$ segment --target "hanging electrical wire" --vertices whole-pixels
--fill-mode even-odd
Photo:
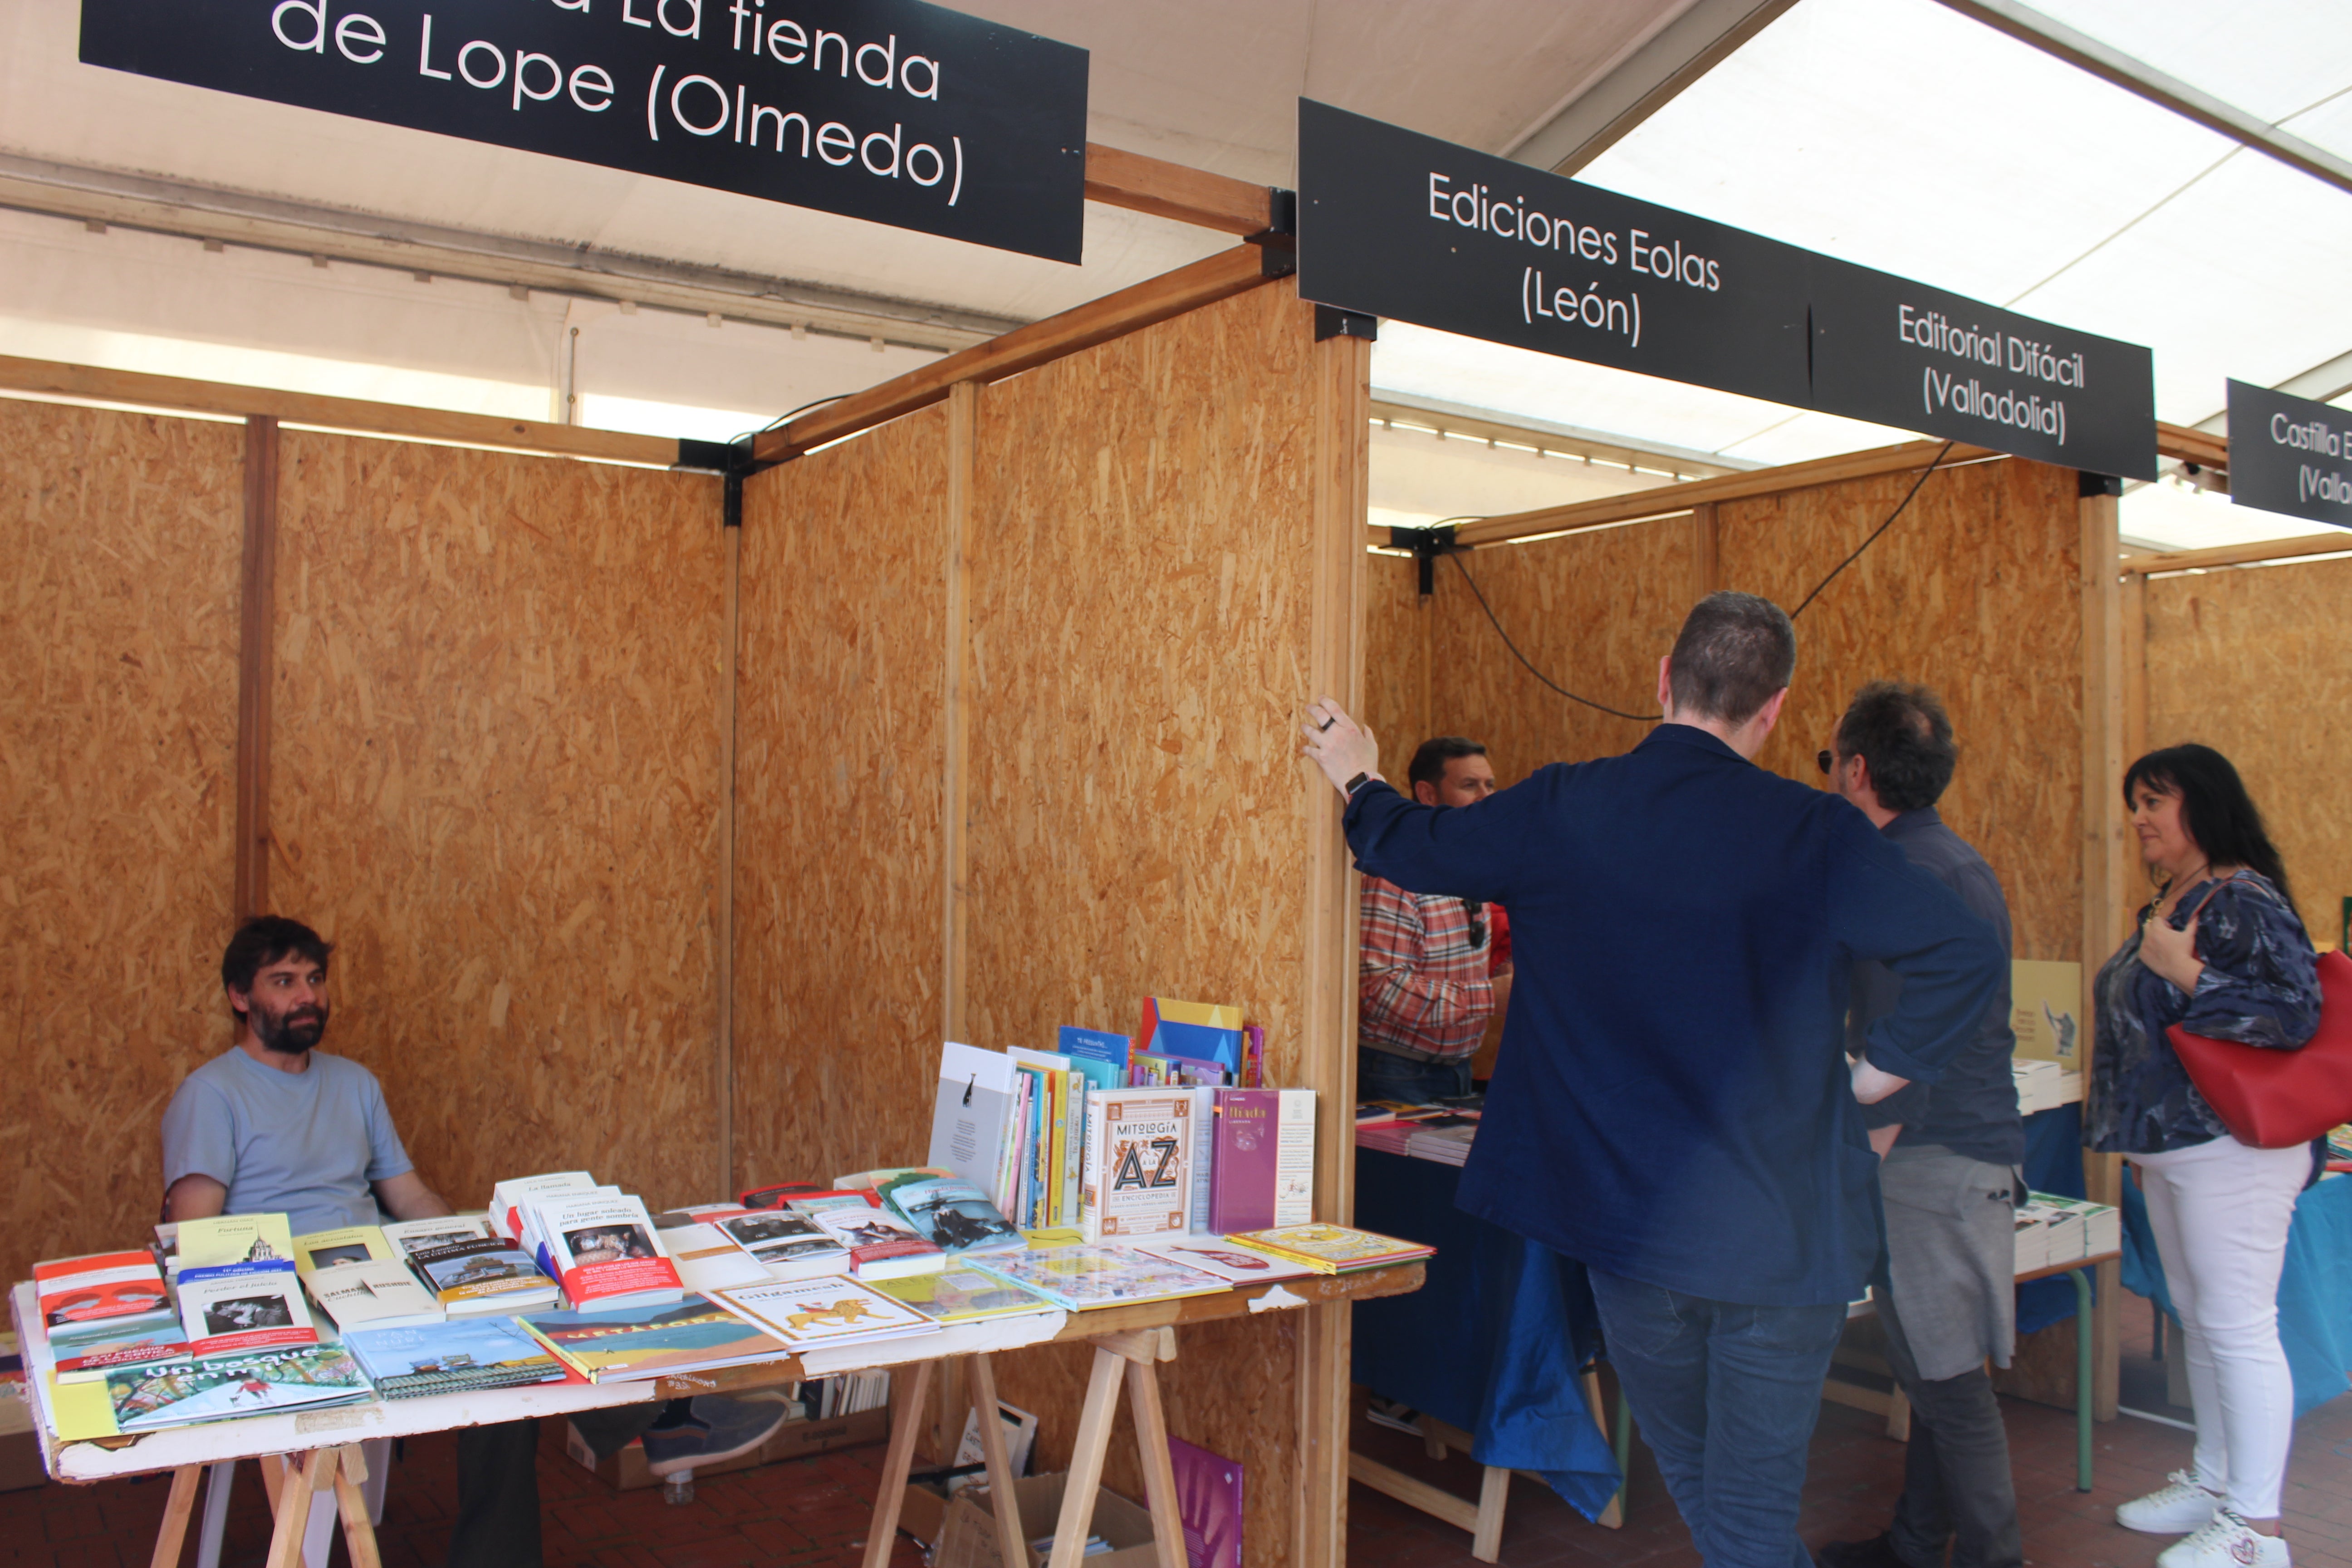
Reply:
[[[1664,717],[1660,713],[1640,714],[1624,711],[1571,691],[1552,679],[1535,666],[1518,647],[1503,627],[1493,608],[1462,561],[1459,552],[1449,552],[1449,557],[1456,566],[1505,646],[1525,668],[1542,684],[1559,695],[1604,713],[1637,721],[1654,721]]]
[[[1838,575],[1864,552],[1899,518],[1928,478],[1943,462],[1956,443],[1948,440],[1888,516],[1861,544],[1825,576],[1790,614],[1791,621],[1801,615]]]

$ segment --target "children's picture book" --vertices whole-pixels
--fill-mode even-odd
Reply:
[[[1162,997],[1145,998],[1142,1023],[1134,1040],[1134,1050],[1169,1057],[1183,1057],[1218,1063],[1237,1076],[1242,1063],[1244,1019],[1239,1006],[1181,1001]]]
[[[324,1268],[353,1263],[401,1260],[382,1231],[377,1226],[361,1226],[337,1228],[294,1237],[292,1244],[294,1261],[299,1271],[306,1275]]]
[[[144,1250],[105,1254],[37,1263],[33,1270],[37,1305],[46,1336],[61,1355],[70,1353],[69,1347],[116,1340],[142,1331],[170,1327],[178,1321],[154,1257]]]
[[[1318,1273],[1328,1274],[1410,1261],[1434,1255],[1436,1247],[1334,1225],[1318,1223],[1227,1235],[1224,1239],[1244,1248],[1302,1263]]]
[[[1098,1090],[1089,1092],[1085,1171],[1081,1192],[1080,1232],[1087,1242],[1125,1241],[1181,1233],[1189,1228],[1194,1098],[1190,1091]]]
[[[952,1258],[967,1253],[1023,1249],[1027,1244],[1018,1231],[976,1185],[960,1177],[939,1178],[917,1175],[892,1182],[880,1191],[887,1207],[908,1223],[919,1235]]]
[[[635,1196],[593,1191],[566,1192],[523,1200],[524,1228],[546,1247],[551,1271],[560,1282],[567,1303],[574,1310],[598,1310],[677,1304],[684,1295],[684,1286],[664,1249],[643,1202]]]
[[[302,1279],[313,1300],[342,1331],[362,1327],[409,1327],[443,1322],[446,1315],[435,1294],[424,1289],[404,1263],[363,1260],[336,1264],[309,1272]]]
[[[293,1262],[292,1240],[287,1216],[281,1213],[214,1216],[179,1222],[176,1228],[176,1254],[179,1268],[187,1269],[250,1262]]]
[[[1207,1273],[1235,1285],[1251,1285],[1302,1277],[1316,1272],[1304,1263],[1227,1244],[1218,1237],[1184,1237],[1136,1245],[1134,1251]]]
[[[652,1216],[656,1230],[686,1289],[693,1293],[730,1285],[755,1283],[770,1278],[767,1268],[716,1224],[694,1214],[672,1210]]]
[[[341,1345],[311,1346],[194,1361],[179,1361],[117,1371],[107,1375],[106,1387],[118,1430],[129,1434],[171,1426],[362,1400],[370,1396],[373,1389],[355,1359]]]
[[[847,1252],[852,1273],[860,1279],[869,1280],[937,1272],[944,1266],[947,1255],[896,1214],[861,1202],[856,1206],[827,1207],[810,1217]]]
[[[1005,1142],[1014,1132],[1013,1119],[1018,1099],[1017,1070],[1010,1057],[955,1041],[942,1044],[927,1164],[949,1170],[978,1185],[1002,1209],[1012,1195],[1001,1185],[1007,1166]]]
[[[1312,1217],[1316,1096],[1311,1089],[1231,1089],[1217,1090],[1214,1099],[1214,1155],[1209,1209],[1202,1228],[1216,1236],[1307,1223]]]
[[[290,1258],[275,1260],[181,1269],[178,1289],[180,1319],[191,1355],[202,1358],[313,1345],[320,1340]]]
[[[1213,1293],[1228,1289],[1226,1281],[1191,1268],[1155,1258],[1130,1247],[1082,1244],[1015,1254],[995,1254],[974,1259],[971,1266],[1037,1293],[1054,1305],[1073,1310]]]
[[[530,1314],[519,1320],[523,1327],[582,1375],[595,1383],[623,1382],[789,1358],[791,1347],[735,1314],[698,1297],[670,1305],[583,1311],[562,1310]]]
[[[714,1224],[760,1265],[766,1279],[793,1279],[848,1271],[848,1252],[840,1240],[806,1215],[787,1207],[722,1217]],[[856,1205],[862,1209],[867,1206],[858,1198]]]
[[[1243,1568],[1244,1466],[1193,1444],[1171,1437],[1169,1443],[1178,1510],[1189,1568]]]
[[[943,1325],[1057,1310],[1055,1304],[1024,1288],[975,1268],[953,1265],[941,1272],[878,1281],[874,1288]]]
[[[459,1318],[443,1324],[402,1328],[362,1328],[345,1333],[342,1342],[361,1363],[381,1398],[390,1400],[447,1393],[563,1382],[576,1374],[510,1316]]]
[[[478,1236],[441,1246],[421,1247],[407,1253],[408,1264],[450,1316],[481,1313],[509,1313],[554,1305],[561,1291],[520,1246],[497,1237]]]
[[[799,1352],[835,1345],[857,1343],[940,1331],[939,1325],[911,1307],[869,1286],[842,1275],[793,1282],[774,1282],[719,1291],[710,1300]]]

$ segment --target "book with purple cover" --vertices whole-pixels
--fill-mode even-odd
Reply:
[[[1244,1470],[1242,1464],[1172,1436],[1169,1441],[1180,1518],[1189,1568],[1242,1568]]]
[[[1223,1089],[1215,1091],[1215,1127],[1207,1231],[1220,1235],[1304,1223],[1312,1217],[1315,1094],[1309,1089]],[[1266,1224],[1251,1223],[1265,1215]]]

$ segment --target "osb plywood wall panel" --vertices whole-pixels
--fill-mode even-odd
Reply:
[[[1424,640],[1430,623],[1427,606],[1419,595],[1417,562],[1402,557],[1375,554],[1368,560],[1364,711],[1356,717],[1370,727],[1381,744],[1383,757],[1402,756],[1422,739],[1428,719],[1429,666]]]
[[[0,597],[0,833],[8,847],[0,874],[0,1017],[7,1033],[0,1088],[0,1138],[12,1150],[0,1212],[0,1269],[23,1279],[34,1260],[137,1243],[155,1219],[162,1196],[158,1120],[176,1082],[230,1037],[216,973],[230,920],[243,429],[236,426],[0,400],[0,555],[9,563]]]
[[[289,430],[283,437],[278,566],[271,903],[335,940],[336,1014],[327,1044],[374,1069],[422,1176],[459,1206],[479,1205],[499,1177],[579,1165],[658,1205],[709,1198],[713,1128],[723,552],[716,479]]]
[[[746,486],[740,631],[734,1093],[738,1172],[745,1182],[814,1178],[925,1158],[940,1039],[947,414],[935,407],[754,478]]]
[[[1294,1082],[1306,983],[1303,939],[1307,809],[1297,726],[1305,704],[1311,571],[1312,313],[1284,288],[1240,296],[984,389],[980,401],[973,571],[970,1020],[975,1044],[1049,1047],[1064,1023],[1133,1031],[1146,994],[1237,1004],[1265,1030],[1272,1081]],[[1214,1334],[1192,1331],[1166,1383],[1172,1431],[1241,1461],[1248,1470],[1250,1561],[1276,1564],[1288,1557],[1290,1485],[1298,1462],[1288,1325],[1255,1321]],[[1068,1455],[1086,1363],[1076,1355],[1019,1357],[1006,1371],[1007,1398],[1041,1414],[1042,1464]],[[1131,1458],[1120,1457],[1111,1485],[1139,1487]]]
[[[1657,661],[1668,649],[1692,599],[1688,523],[1676,520],[1477,550],[1460,557],[1513,641],[1549,679],[1594,701],[1633,714],[1654,714]],[[1544,764],[1617,754],[1638,743],[1651,727],[1575,703],[1539,683],[1504,645],[1452,559],[1438,563],[1431,638],[1432,730],[1481,741],[1502,784],[1514,784]],[[1417,740],[1383,738],[1383,760],[1400,774]]]
[[[1799,659],[1791,694],[1759,762],[1790,777],[1822,784],[1815,760],[1857,687],[1877,678],[1923,682],[1942,695],[1963,752],[1958,772],[1939,807],[1947,822],[1992,863],[2007,892],[2018,958],[2073,961],[2080,956],[2081,654],[2077,483],[2074,472],[2016,459],[1958,467],[1930,476],[1899,520],[1807,609],[1797,623]],[[1917,476],[1898,474],[1726,504],[1719,510],[1720,585],[1759,594],[1791,609],[1899,503]]]
[[[2341,716],[2352,711],[2352,664],[2344,652],[2343,607],[2352,596],[2352,561],[2338,560],[2154,579],[2146,585],[2147,745],[2152,749],[2194,741],[2216,747],[2234,763],[2265,816],[2311,936],[2331,945],[2342,941],[2343,900],[2352,894],[2352,830],[2343,809],[2344,782],[2352,775],[2352,741]]]

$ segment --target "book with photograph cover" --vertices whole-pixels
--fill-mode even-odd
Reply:
[[[952,1258],[968,1253],[1020,1250],[1028,1243],[976,1184],[959,1177],[940,1178],[918,1175],[894,1180],[880,1190],[887,1208],[907,1221],[919,1236]]]
[[[574,1310],[599,1310],[677,1304],[686,1293],[677,1270],[667,1256],[642,1200],[625,1194],[563,1193],[525,1200],[526,1227],[546,1245],[551,1271],[560,1281],[566,1303]]]
[[[1191,1090],[1090,1090],[1080,1220],[1081,1235],[1089,1243],[1125,1241],[1183,1233],[1190,1225],[1194,1096]]]
[[[294,1259],[298,1271],[307,1275],[324,1268],[348,1264],[378,1261],[402,1261],[378,1226],[361,1226],[334,1228],[294,1237],[292,1244]]]
[[[363,1327],[408,1327],[443,1322],[446,1315],[435,1294],[425,1289],[404,1263],[363,1260],[336,1264],[311,1271],[302,1279],[314,1301],[344,1331]]]
[[[496,1234],[483,1215],[455,1215],[433,1218],[384,1224],[376,1227],[398,1258],[407,1260],[421,1250],[496,1238]]]
[[[313,1345],[320,1340],[303,1296],[301,1284],[290,1259],[182,1268],[178,1287],[180,1319],[191,1355],[200,1358]]]
[[[939,1332],[940,1326],[911,1307],[869,1286],[842,1275],[793,1282],[775,1282],[714,1292],[711,1300],[790,1347],[796,1353],[821,1348]]]
[[[785,1343],[705,1298],[695,1297],[669,1305],[588,1311],[560,1310],[529,1314],[520,1320],[523,1327],[575,1370],[598,1384],[639,1380],[789,1358],[793,1352]]]
[[[311,1346],[163,1363],[110,1372],[105,1382],[117,1429],[126,1434],[184,1425],[352,1402],[370,1398],[373,1389],[356,1360],[341,1345]],[[295,1279],[289,1265],[285,1278]]]
[[[186,1269],[252,1262],[293,1262],[293,1246],[287,1215],[273,1213],[213,1216],[179,1222],[175,1231],[177,1268]]]
[[[754,1283],[771,1278],[765,1267],[707,1215],[683,1211],[668,1211],[653,1215],[654,1225],[686,1290],[696,1292],[733,1285]]]
[[[577,1375],[509,1315],[481,1315],[433,1325],[354,1329],[344,1335],[344,1344],[359,1361],[381,1397],[389,1400],[483,1389],[531,1385],[569,1381]]]
[[[937,1272],[945,1265],[946,1254],[898,1215],[861,1202],[856,1206],[827,1207],[810,1217],[846,1251],[852,1274],[867,1280]]]
[[[481,1313],[509,1313],[553,1305],[561,1297],[558,1288],[519,1245],[494,1237],[479,1237],[440,1246],[423,1247],[407,1254],[408,1264],[451,1317]]]
[[[72,1348],[174,1326],[178,1321],[154,1256],[145,1251],[130,1251],[40,1262],[32,1268],[38,1309],[46,1336],[61,1356],[72,1353]]]
[[[808,1215],[788,1207],[720,1217],[714,1224],[762,1267],[768,1278],[785,1280],[844,1272],[850,1267],[847,1251],[838,1239]]]

